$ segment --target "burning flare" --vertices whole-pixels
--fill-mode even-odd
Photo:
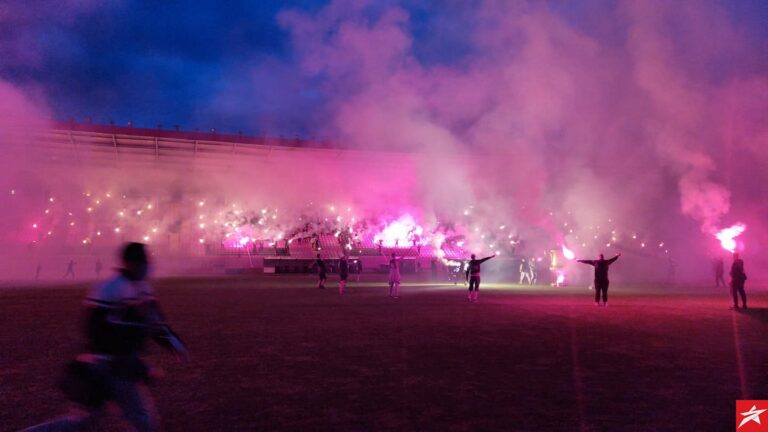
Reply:
[[[739,223],[729,227],[721,230],[714,235],[720,241],[722,248],[730,252],[734,253],[736,249],[737,243],[735,239],[745,231],[746,227],[743,223]]]
[[[569,260],[573,260],[575,259],[575,255],[573,251],[566,247],[564,243],[562,246],[562,252],[564,257]]]
[[[415,237],[420,237],[423,233],[423,228],[417,224],[411,215],[407,214],[402,216],[385,227],[382,231],[374,237],[374,242],[381,241],[384,246],[391,247],[396,245],[405,246]]]

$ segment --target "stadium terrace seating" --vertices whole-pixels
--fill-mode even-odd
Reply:
[[[441,247],[445,255],[443,256],[447,259],[459,260],[467,258],[468,254],[467,252],[457,246],[445,244]]]
[[[274,256],[278,255],[276,245],[270,240],[255,240],[253,243],[252,255],[257,256]],[[273,243],[271,247],[270,243]]]
[[[319,235],[319,245],[321,249],[319,252],[324,259],[331,258],[331,259],[340,257],[342,254],[342,248],[339,242],[337,237],[333,235]]]
[[[311,239],[307,239],[295,240],[291,241],[289,245],[289,256],[300,259],[312,259],[316,257],[317,252],[312,248]]]

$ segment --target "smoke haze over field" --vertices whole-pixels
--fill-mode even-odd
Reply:
[[[270,206],[296,218],[309,201],[324,205],[345,200],[364,216],[392,220],[408,212],[429,227],[440,221],[459,223],[473,251],[487,252],[491,235],[496,242],[517,236],[527,241],[526,255],[567,243],[582,258],[621,248],[658,266],[675,260],[680,278],[708,277],[707,257],[722,253],[713,233],[738,221],[748,226],[741,240],[753,275],[767,262],[768,169],[768,45],[764,35],[743,23],[750,12],[721,2],[595,1],[569,6],[566,2],[454,1],[433,4],[344,0],[274,11],[273,22],[286,51],[275,53],[237,51],[242,62],[221,63],[208,98],[187,110],[215,120],[227,115],[242,122],[245,130],[279,129],[288,120],[307,135],[324,137],[360,150],[388,150],[415,154],[408,164],[363,162],[353,159],[276,158],[257,166],[244,160],[238,167],[190,178],[188,171],[165,168],[149,171],[109,170],[85,162],[72,177],[70,168],[46,168],[45,173],[19,153],[2,163],[4,191],[25,183],[44,194],[63,187],[76,196],[98,182],[112,188],[158,189],[186,197],[219,196],[222,202],[238,201],[244,209]],[[47,51],[34,49],[29,35],[18,29],[0,41],[0,53],[8,53],[0,77],[0,137],[8,150],[20,148],[7,131],[33,128],[58,113],[42,67],[21,79],[19,72],[46,64]],[[124,9],[123,3],[99,7],[73,2],[65,16],[86,21],[94,14]],[[4,236],[35,207],[27,202],[5,215]],[[17,23],[24,6],[14,3],[0,15],[0,23]],[[194,74],[189,58],[164,60]],[[76,56],[75,37],[63,43]],[[56,177],[68,177],[67,183],[49,184]]]
[[[524,222],[554,229],[541,221],[551,208],[561,214],[572,210],[579,225],[594,225],[613,217],[636,230],[652,230],[663,235],[678,231],[678,211],[694,220],[705,235],[711,235],[728,222],[732,194],[726,182],[743,177],[748,188],[739,194],[756,211],[766,212],[765,171],[766,125],[751,121],[746,129],[737,123],[747,107],[765,113],[766,68],[766,41],[751,42],[716,4],[676,4],[642,1],[605,3],[606,7],[594,8],[589,23],[573,23],[541,3],[481,1],[477,7],[463,8],[468,52],[457,66],[423,63],[416,58],[407,10],[395,6],[383,9],[358,2],[337,1],[317,13],[285,12],[279,20],[290,31],[306,75],[321,79],[332,101],[331,134],[360,146],[409,148],[432,155],[429,169],[422,170],[428,202],[440,203],[458,200],[488,203],[503,213],[517,209]],[[481,166],[452,166],[444,164],[440,155],[457,151],[492,154],[494,160]],[[695,239],[688,239],[689,247],[702,244]],[[734,151],[741,153],[735,168]]]

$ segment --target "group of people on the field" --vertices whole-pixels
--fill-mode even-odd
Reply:
[[[25,430],[29,432],[83,430],[94,427],[98,415],[109,401],[119,406],[126,421],[137,431],[156,431],[158,422],[151,397],[146,386],[158,373],[141,359],[141,353],[147,340],[152,339],[184,360],[187,356],[187,348],[167,323],[152,288],[146,280],[149,270],[149,260],[144,244],[130,242],[122,251],[122,266],[114,277],[92,288],[85,298],[87,349],[67,365],[61,388],[73,406],[65,415]],[[581,260],[577,261],[594,267],[595,304],[607,306],[609,281],[608,268],[621,257],[620,253],[608,260],[601,254],[597,260]],[[735,253],[730,272],[732,299],[737,310],[739,296],[743,308],[747,308],[745,286],[746,277],[743,260]],[[497,255],[492,255],[479,259],[473,254],[467,264],[465,276],[469,284],[467,299],[471,302],[478,302],[482,264]],[[389,296],[399,299],[401,278],[400,265],[404,257],[392,253],[389,260]],[[348,257],[344,255],[339,258],[339,294],[344,296],[350,268]],[[322,289],[327,278],[326,264],[318,254],[314,265],[318,272],[318,287]],[[721,260],[715,263],[716,285],[724,284],[724,265]]]
[[[396,299],[400,298],[400,286],[401,280],[400,267],[403,256],[397,256],[393,251],[389,263],[389,296]],[[339,265],[338,269],[339,277],[339,295],[344,295],[346,292],[346,286],[349,276],[350,267],[349,258],[345,253],[339,259]],[[311,268],[317,269],[318,277],[318,289],[324,289],[327,278],[327,267],[325,261],[322,259],[320,254],[317,254],[316,259]],[[362,265],[358,259],[357,264],[358,275],[362,270]]]
[[[738,253],[733,253],[733,262],[729,273],[731,280],[730,285],[730,289],[733,302],[733,308],[738,310],[739,306],[738,299],[741,298],[741,302],[743,309],[747,308],[745,285],[747,278],[744,268],[744,263]],[[727,286],[724,277],[724,262],[722,258],[715,259],[713,265],[715,276],[715,281],[716,287]]]
[[[608,289],[610,282],[608,276],[609,267],[620,258],[621,252],[612,258],[606,260],[602,253],[597,260],[578,260],[577,262],[589,265],[594,267],[594,274],[593,285],[595,293],[595,305],[608,306]],[[479,297],[480,275],[480,267],[482,263],[496,256],[492,255],[479,259],[473,254],[468,262],[457,269],[466,269],[463,273],[469,285],[467,297],[469,302],[477,302]],[[738,298],[741,298],[743,308],[747,308],[746,301],[746,295],[744,287],[746,279],[743,260],[739,258],[739,254],[734,254],[734,261],[730,270],[731,281],[730,285],[734,308],[738,308]],[[389,260],[389,296],[396,299],[400,297],[400,286],[401,282],[400,267],[403,256],[398,256],[393,252]],[[521,278],[520,283],[527,282],[533,285],[536,281],[535,262],[531,260],[527,261],[523,260],[520,265]],[[339,294],[344,296],[349,273],[348,256],[344,255],[339,259]],[[318,270],[318,288],[323,288],[327,278],[326,265],[318,253],[317,259],[313,265]],[[725,285],[723,259],[715,261],[716,286]]]

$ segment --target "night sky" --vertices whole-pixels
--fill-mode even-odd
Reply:
[[[323,77],[304,74],[297,65],[297,55],[288,30],[280,24],[279,15],[285,9],[316,13],[329,2],[320,0],[284,1],[270,0],[248,1],[244,0],[184,2],[176,1],[119,1],[69,0],[62,2],[9,0],[0,5],[0,77],[42,99],[58,120],[74,119],[83,123],[90,115],[96,123],[126,124],[130,120],[143,127],[179,125],[183,129],[216,127],[227,132],[312,135],[326,114],[328,97],[322,84]],[[441,64],[460,69],[466,58],[475,54],[467,36],[473,28],[472,11],[478,6],[476,1],[378,1],[366,9],[372,18],[387,8],[398,5],[408,13],[407,31],[411,36],[414,60],[427,65]],[[596,0],[587,2],[553,1],[545,5],[581,31],[603,40],[626,38],[620,23],[596,22],[601,11],[617,7],[614,1]],[[768,2],[761,0],[714,2],[749,40],[768,41]],[[754,59],[757,67],[764,67],[766,52]]]

